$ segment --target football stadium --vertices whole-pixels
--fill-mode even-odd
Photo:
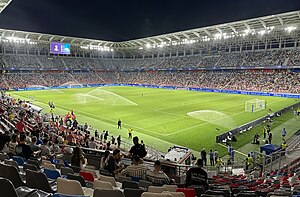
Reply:
[[[251,196],[255,197],[276,196],[300,196],[300,53],[300,11],[296,8],[290,11],[232,21],[165,33],[115,41],[77,36],[73,31],[70,36],[59,33],[43,33],[0,27],[0,185],[2,197],[81,197],[85,196],[104,197],[170,197]],[[9,0],[0,0],[0,23],[6,11],[10,12],[16,4]]]

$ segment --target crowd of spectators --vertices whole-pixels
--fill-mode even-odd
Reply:
[[[291,93],[300,93],[300,89],[299,84],[300,76],[299,72],[294,72],[287,70],[228,70],[226,71],[175,71],[171,72],[167,71],[131,72],[99,72],[77,73],[46,73],[40,74],[36,73],[24,74],[8,74],[2,75],[0,82],[2,88],[18,88],[42,86],[56,86],[67,85],[90,84],[109,84],[113,83],[130,84],[141,84],[167,86],[190,87],[235,90],[258,91],[268,92]]]
[[[178,56],[170,56],[167,54],[163,57],[144,58],[128,59],[122,59],[118,58],[112,59],[74,57],[52,56],[15,55],[2,55],[0,58],[0,63],[9,68],[64,68],[74,69],[85,68],[92,69],[115,70],[151,69],[167,69],[174,68],[172,69],[187,68],[215,67],[226,67],[249,66],[261,67],[264,66],[299,65],[300,61],[300,52],[297,50],[286,50],[272,50],[264,51],[266,50],[254,51],[241,51],[212,53],[183,56],[183,53]]]

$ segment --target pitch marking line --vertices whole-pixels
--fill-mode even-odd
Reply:
[[[235,152],[240,154],[244,156],[246,156],[248,155],[237,150],[234,150]],[[218,143],[218,144],[227,149],[227,148],[224,144]]]

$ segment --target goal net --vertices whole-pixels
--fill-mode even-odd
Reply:
[[[252,100],[247,100],[245,103],[245,111],[249,112],[253,112],[251,113],[256,112],[262,110],[266,108],[266,102],[265,100],[255,99],[250,99]]]

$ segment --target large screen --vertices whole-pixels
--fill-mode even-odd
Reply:
[[[55,42],[51,42],[50,45],[50,53],[55,54],[70,54],[70,44],[62,43]]]

